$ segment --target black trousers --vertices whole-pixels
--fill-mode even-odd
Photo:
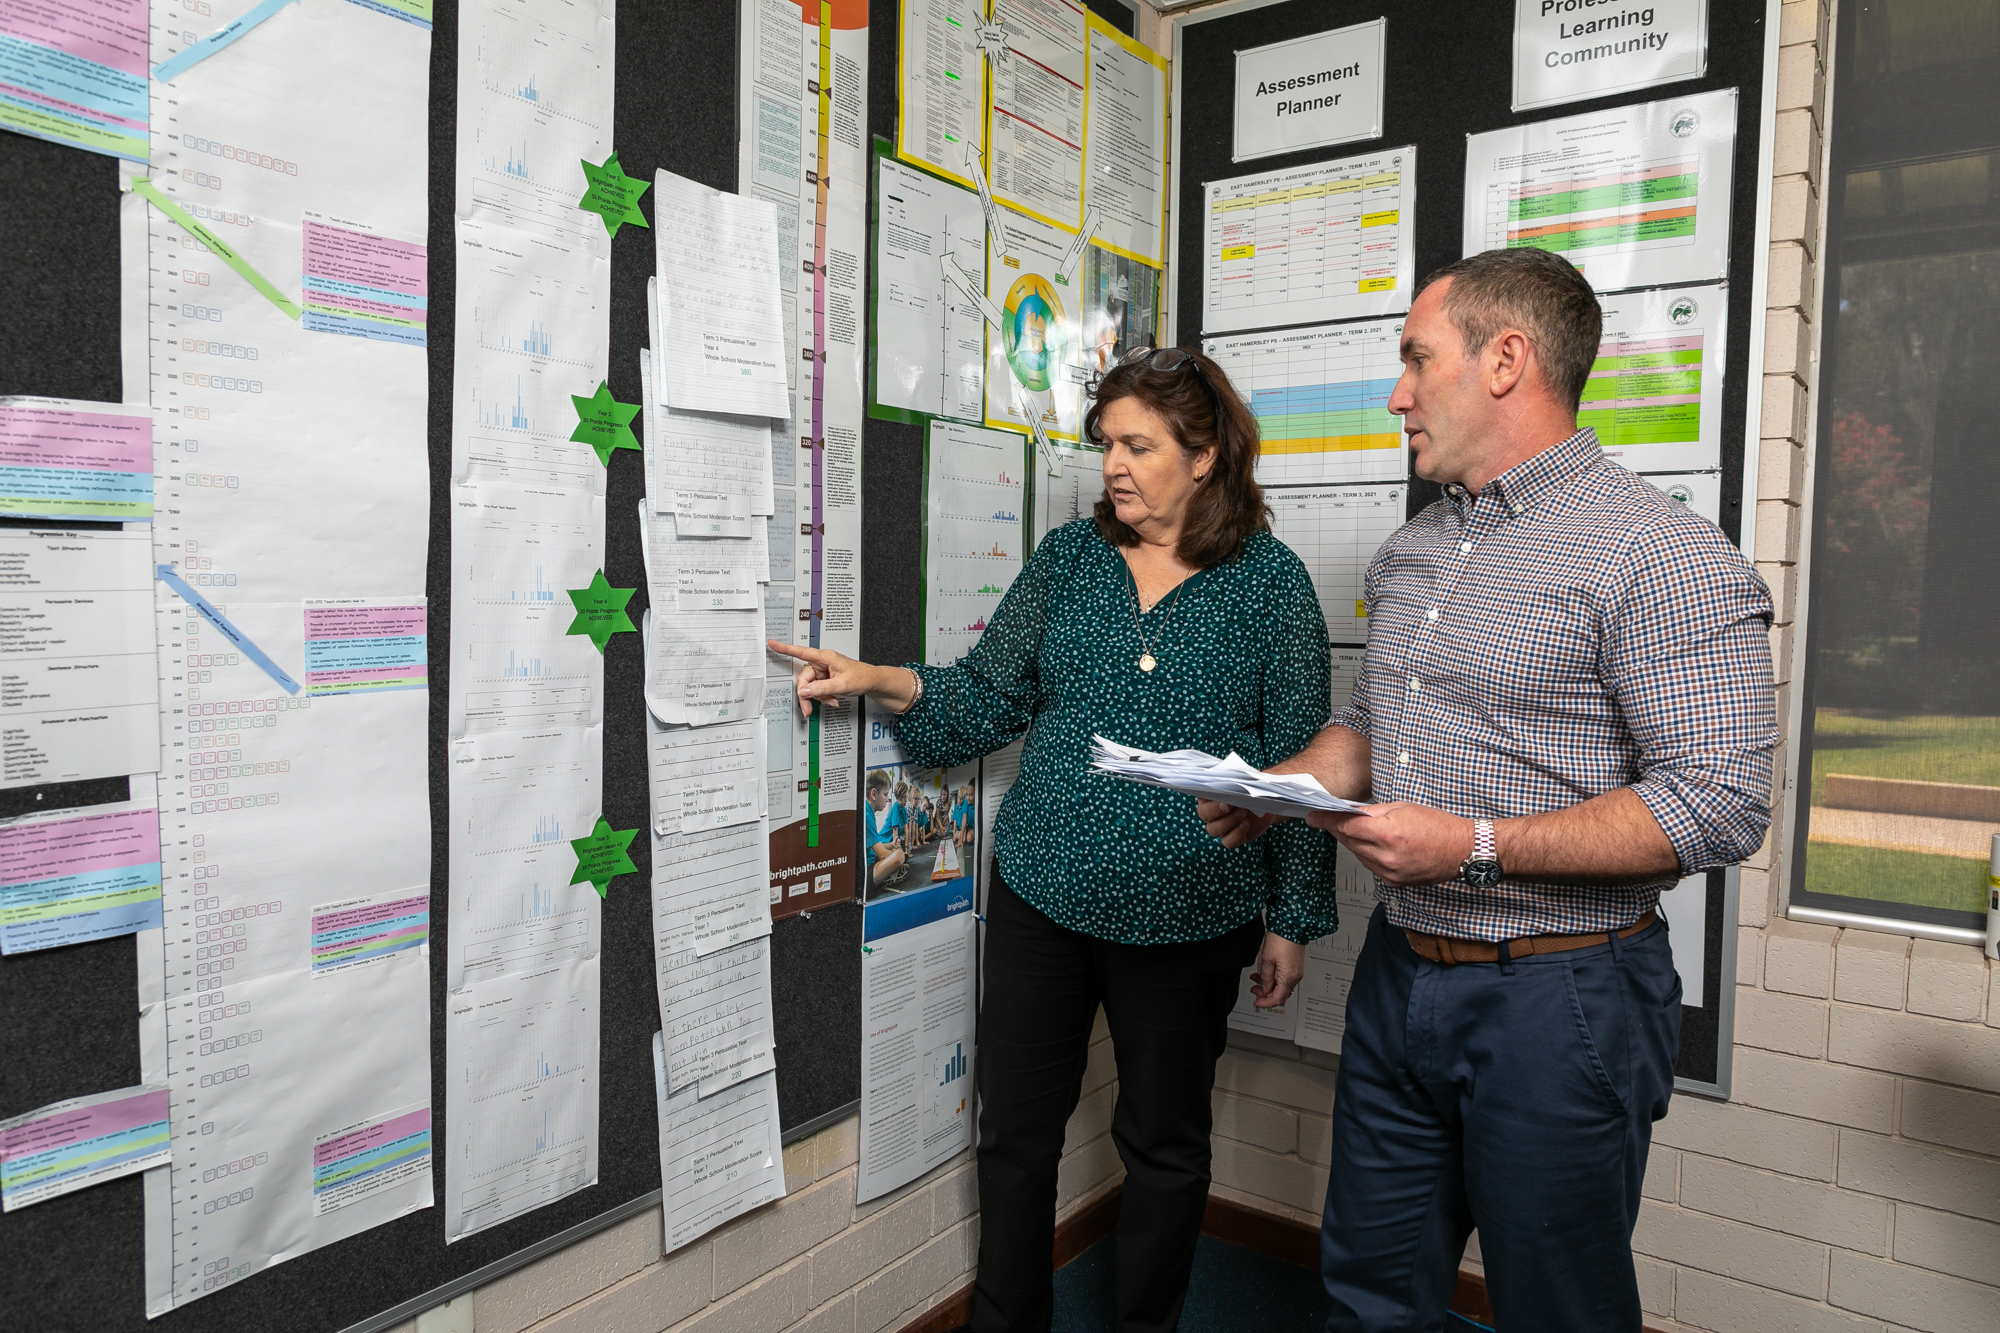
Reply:
[[[1052,1321],[1052,1254],[1058,1166],[1068,1119],[1078,1102],[1095,1010],[1104,1005],[1120,1078],[1111,1134],[1127,1172],[1116,1236],[1116,1333],[1171,1333],[1178,1325],[1210,1183],[1211,1092],[1242,970],[1255,959],[1264,931],[1257,918],[1216,939],[1184,944],[1137,946],[1106,942],[1061,927],[1012,892],[996,878],[989,895],[978,1052],[980,1247],[972,1320],[977,1333],[1046,1333]]]

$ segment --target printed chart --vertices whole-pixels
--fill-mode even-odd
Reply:
[[[1468,137],[1462,246],[1467,255],[1498,248],[1540,247],[1570,258],[1597,291],[1721,279],[1727,267],[1731,176],[1739,95],[1732,89],[1590,113]]]
[[[936,419],[931,425],[927,479],[925,661],[932,665],[950,665],[964,656],[979,639],[1022,564],[1026,462],[1023,436]]]
[[[1606,456],[1635,471],[1719,469],[1726,291],[1720,284],[1670,291],[1642,292],[1602,299],[1605,334],[1582,397],[1578,424],[1594,429]]]
[[[1414,278],[1415,147],[1411,145],[1363,157],[1212,182],[1207,185],[1205,231],[1206,282],[1203,313],[1204,334],[1388,314],[1408,309]]]
[[[1404,521],[1405,485],[1396,483],[1301,489],[1276,488],[1265,491],[1272,513],[1272,532],[1304,561],[1319,597],[1330,643],[1361,644],[1368,640],[1367,610],[1363,598],[1364,575],[1380,544]]]
[[[1265,485],[1312,484],[1335,481],[1402,480],[1407,474],[1407,451],[1400,420],[1388,411],[1388,399],[1401,372],[1398,350],[1402,321],[1385,322],[1208,339],[1204,349],[1222,367],[1257,419],[1262,439],[1257,479]]]

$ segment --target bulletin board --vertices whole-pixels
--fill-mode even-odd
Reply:
[[[303,1255],[147,1322],[140,1176],[98,1185],[0,1218],[0,1305],[9,1328],[250,1332],[282,1326],[305,1333],[384,1329],[603,1227],[657,1206],[661,1179],[651,1038],[658,1029],[647,838],[630,847],[638,872],[614,879],[603,908],[599,1183],[447,1247],[440,1205]],[[0,323],[0,392],[120,402],[118,186],[114,159],[0,132],[0,229],[11,251],[0,271],[0,305],[16,313]],[[617,16],[615,141],[628,174],[648,178],[660,167],[725,191],[736,189],[738,152],[734,79],[739,54],[736,4],[622,5]],[[0,1095],[8,1114],[139,1082],[135,943],[129,936],[0,959]],[[433,19],[430,96],[429,356],[432,933],[442,941],[447,902],[445,747],[449,636],[454,162],[458,27],[454,0],[439,0]],[[859,1089],[860,907],[844,904],[777,921],[771,942],[780,1116],[788,1141],[853,1113]],[[648,824],[643,651],[637,633],[613,636],[605,656],[604,817],[617,829]],[[921,524],[921,455],[888,438],[866,469],[864,559],[869,570],[914,568]],[[653,232],[628,225],[612,240],[611,391],[621,402],[641,402],[637,349],[648,342],[645,285],[656,264]],[[646,584],[635,515],[644,487],[638,452],[615,452],[607,476],[606,578],[639,591],[630,612],[637,620]],[[902,594],[891,579],[882,600],[864,599],[864,652],[887,661],[916,657],[915,584]],[[0,792],[0,816],[125,799],[124,778]],[[443,1080],[446,1002],[445,949],[432,950],[433,1107],[443,1152],[452,1142]],[[873,32],[873,98],[893,117],[894,9]]]
[[[1766,246],[1760,226],[1769,203],[1758,187],[1769,174],[1767,75],[1775,76],[1776,6],[1761,0],[1708,0],[1706,75],[1700,78],[1518,113],[1510,109],[1515,8],[1513,4],[1439,5],[1412,0],[1245,0],[1184,16],[1175,25],[1173,71],[1173,163],[1169,341],[1194,346],[1203,336],[1205,185],[1211,181],[1341,159],[1411,143],[1417,148],[1414,248],[1417,279],[1462,257],[1462,216],[1468,135],[1713,90],[1740,90],[1732,174],[1726,286],[1730,289],[1721,413],[1720,527],[1734,541],[1746,537],[1744,505],[1746,425],[1762,353],[1753,326]],[[1234,160],[1237,52],[1380,19],[1387,19],[1381,137],[1241,161]],[[1737,872],[1732,868],[1707,875],[1699,1002],[1684,1006],[1677,1082],[1689,1090],[1727,1096],[1732,1014]],[[1442,496],[1438,485],[1407,477],[1408,516]],[[1692,946],[1684,931],[1676,953]]]

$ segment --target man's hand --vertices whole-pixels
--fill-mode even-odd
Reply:
[[[1259,838],[1275,820],[1275,816],[1263,815],[1215,801],[1203,799],[1197,801],[1197,812],[1210,835],[1221,841],[1225,848],[1233,849]]]
[[[1252,975],[1253,1006],[1260,1009],[1276,1008],[1284,1004],[1303,977],[1305,946],[1267,930]]]
[[[1472,821],[1436,808],[1405,802],[1394,802],[1373,806],[1359,813],[1312,813],[1307,820],[1309,825],[1332,833],[1379,881],[1394,885],[1432,884],[1453,879],[1473,848]]]

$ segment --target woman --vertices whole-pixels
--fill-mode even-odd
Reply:
[[[1002,804],[994,837],[999,872],[989,889],[978,1063],[981,1236],[973,1327],[981,1332],[1049,1329],[1052,1313],[1051,1252],[1058,1164],[1097,1006],[1105,1010],[1121,1079],[1111,1133],[1128,1172],[1117,1233],[1117,1326],[1121,1333],[1176,1327],[1209,1188],[1211,1090],[1242,968],[1255,961],[1258,1005],[1281,1005],[1302,975],[1304,944],[1336,929],[1332,841],[1294,822],[1232,851],[1207,835],[1190,797],[1094,774],[1087,759],[1092,733],[1156,751],[1193,747],[1267,766],[1299,752],[1329,719],[1330,660],[1322,617],[1305,567],[1268,530],[1268,512],[1255,478],[1257,425],[1212,360],[1180,348],[1138,352],[1103,378],[1085,428],[1104,448],[1104,492],[1093,515],[1050,532],[1014,582],[980,641],[959,665],[886,667],[774,641],[773,650],[802,661],[797,691],[804,710],[867,694],[901,715],[899,738],[913,765],[961,766],[1027,732],[1019,779]]]

